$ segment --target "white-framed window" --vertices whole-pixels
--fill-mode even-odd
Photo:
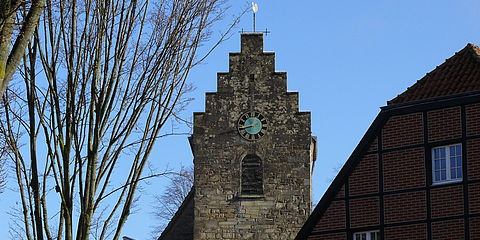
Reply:
[[[444,183],[462,181],[462,145],[460,144],[451,145],[443,146],[432,148],[432,172],[433,184],[439,184]]]
[[[376,231],[360,232],[354,233],[353,240],[379,240],[379,232],[378,230]]]

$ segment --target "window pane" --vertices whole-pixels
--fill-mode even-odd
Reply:
[[[434,149],[434,159],[438,159],[441,158],[440,153],[440,149],[438,148],[436,149]]]
[[[438,182],[462,179],[462,146],[463,145],[459,144],[447,146],[434,148],[432,150],[432,163],[433,181]]]
[[[368,239],[365,237],[367,237],[366,233],[355,233],[354,238],[354,240],[364,240]]]
[[[379,238],[379,232],[377,231],[372,231],[368,232],[354,233],[353,238],[353,240],[378,240]]]
[[[450,148],[450,156],[455,156],[456,154],[456,146],[452,146],[448,147]]]
[[[446,156],[446,148],[441,148],[439,149],[440,155],[440,157],[444,159]]]
[[[451,153],[450,159],[451,179],[453,180],[457,179],[461,179],[463,174],[462,173],[462,149],[461,144],[457,144],[459,145],[451,146],[450,149],[455,149],[455,153],[453,154]]]
[[[360,240],[366,240],[366,233],[360,233],[356,235],[358,236],[357,239]]]

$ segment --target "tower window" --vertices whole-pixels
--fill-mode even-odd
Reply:
[[[246,155],[242,161],[241,171],[241,195],[258,195],[263,194],[263,178],[262,163],[261,159],[257,156],[253,154],[248,154],[250,155]]]
[[[432,167],[433,183],[435,184],[453,182],[462,180],[462,144],[456,144],[452,145],[437,147],[432,149]]]

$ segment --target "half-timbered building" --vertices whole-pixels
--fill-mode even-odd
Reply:
[[[335,240],[414,239],[428,240],[437,239],[480,239],[480,50],[476,45],[469,44],[464,48],[384,106],[311,215],[295,239]]]

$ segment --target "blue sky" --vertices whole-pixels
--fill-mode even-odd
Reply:
[[[265,37],[264,50],[276,52],[276,70],[288,72],[288,90],[300,92],[300,110],[312,112],[312,134],[318,137],[318,153],[313,183],[313,198],[315,203],[319,200],[338,170],[349,156],[379,111],[379,107],[386,105],[386,101],[392,99],[469,43],[480,44],[480,0],[366,0],[362,1],[352,0],[329,1],[315,0],[292,1],[280,0],[258,0],[257,30],[267,29],[272,32]],[[216,73],[228,71],[228,53],[240,51],[240,37],[238,33],[242,28],[247,31],[252,29],[252,16],[249,12],[243,18],[231,38],[223,44],[201,65],[192,71],[189,80],[197,89],[191,94],[195,99],[183,114],[187,119],[195,112],[204,112],[205,92],[216,92]],[[142,197],[137,204],[136,212],[126,224],[123,234],[139,240],[149,238],[150,227],[153,220],[149,214],[152,205],[151,196],[162,191],[166,179],[159,179],[148,182],[140,193]],[[158,140],[155,152],[151,159],[154,166],[160,168],[192,164],[192,157],[186,136],[173,136]],[[0,239],[8,238],[8,218],[6,214],[7,206],[15,205],[14,193],[8,191],[0,196]],[[227,16],[240,12],[249,2],[236,0],[229,3],[233,6],[227,11]],[[227,26],[221,24],[217,26],[218,32]]]

